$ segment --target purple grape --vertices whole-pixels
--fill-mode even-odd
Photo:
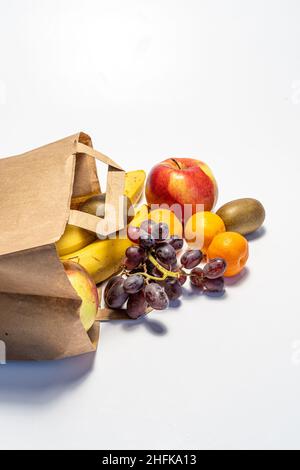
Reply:
[[[170,301],[176,300],[182,296],[182,286],[179,280],[174,278],[170,278],[165,280],[164,284],[164,288],[167,295]]]
[[[173,235],[168,241],[168,242],[176,251],[180,251],[183,247],[184,243],[183,239],[179,238],[177,235]]]
[[[191,272],[190,280],[192,284],[193,285],[197,287],[203,288],[203,281],[204,277],[203,274],[203,270],[200,268],[194,268]]]
[[[130,241],[131,241],[134,243],[138,244],[138,243],[140,236],[141,232],[139,227],[132,226],[128,226],[127,233],[127,235]]]
[[[140,267],[136,268],[130,270],[130,275],[135,274],[140,274],[142,270],[142,268]]]
[[[146,261],[147,273],[157,278],[161,278],[163,275],[159,269],[151,262],[148,260]]]
[[[202,252],[199,250],[189,250],[182,255],[181,260],[180,260],[183,267],[187,269],[191,269],[195,267],[201,263],[203,256]]]
[[[138,274],[134,274],[126,278],[124,282],[124,290],[129,294],[134,294],[138,292],[143,288],[144,284],[144,277]]]
[[[185,273],[183,272],[179,269],[178,264],[172,271],[178,274],[179,274],[178,278],[177,278],[181,285],[184,285],[187,280],[187,275],[183,274]]]
[[[124,291],[124,280],[121,276],[113,278],[109,281],[105,289],[104,296],[105,302],[108,307],[114,309],[121,308],[128,298],[128,294]]]
[[[178,263],[176,258],[176,262],[174,263],[170,266],[170,270],[174,272],[177,272],[179,268]]]
[[[147,271],[150,275],[152,271],[155,267],[153,263],[148,259],[147,259],[145,263],[146,265]]]
[[[149,234],[145,232],[143,232],[140,237],[139,240],[139,245],[145,249],[149,249],[155,246],[155,241],[152,235]]]
[[[105,287],[105,292],[109,290],[114,284],[114,283],[118,282],[118,281],[120,278],[120,276],[113,276],[115,277],[111,277],[108,281]]]
[[[181,285],[184,285],[187,280],[187,276],[186,275],[182,273],[182,275],[181,273],[178,279]]]
[[[146,286],[145,291],[145,297],[148,304],[153,308],[157,310],[163,310],[167,308],[168,308],[169,302],[168,297],[163,287],[160,285],[156,283],[151,283]]]
[[[141,223],[140,228],[141,232],[143,232],[150,235],[153,235],[153,229],[155,228],[156,224],[153,220],[149,219],[148,219],[146,220],[145,220]]]
[[[136,263],[135,263],[131,261],[127,258],[125,257],[123,264],[127,270],[132,271],[137,268],[137,267]]]
[[[175,264],[177,260],[176,256],[176,252],[174,248],[170,245],[166,243],[164,243],[159,245],[156,249],[155,253],[157,258],[159,262],[166,266],[171,266]]]
[[[152,234],[156,241],[156,243],[158,243],[166,240],[169,234],[169,228],[167,224],[162,222],[160,222],[154,226],[152,230]]]
[[[215,279],[223,276],[226,270],[227,266],[226,262],[224,259],[220,258],[216,258],[211,260],[208,264],[206,264],[203,270],[204,270],[204,276],[210,279]]]
[[[130,295],[129,296],[127,304],[127,313],[130,318],[135,319],[146,313],[147,305],[144,292],[143,290],[142,290],[138,292],[138,293]]]
[[[132,247],[128,247],[125,254],[128,261],[128,264],[133,267],[128,269],[133,269],[138,267],[141,263],[145,262],[147,256],[145,251],[142,247],[138,246],[130,246]]]
[[[165,263],[159,260],[159,264],[167,270],[174,272],[177,272],[179,268],[178,263],[176,258],[176,261],[174,263],[170,264]]]
[[[203,282],[206,289],[210,292],[223,292],[224,290],[224,278],[222,277],[218,277],[220,278],[212,279],[204,278],[204,280]]]

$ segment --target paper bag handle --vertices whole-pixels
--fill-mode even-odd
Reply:
[[[82,143],[77,143],[76,148],[76,153],[82,153],[92,157],[108,165],[107,184],[105,206],[105,216],[102,218],[76,210],[71,210],[69,216],[68,223],[95,233],[102,236],[107,236],[123,229],[126,224],[124,213],[125,205],[125,201],[123,196],[125,187],[125,171],[116,163],[107,156],[92,148]],[[114,207],[114,211],[110,209]]]

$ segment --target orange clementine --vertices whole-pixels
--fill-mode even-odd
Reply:
[[[185,225],[185,236],[186,240],[191,247],[201,249],[206,252],[214,237],[218,234],[226,231],[225,225],[222,219],[216,214],[211,212],[206,211],[204,212],[198,212],[191,216],[188,220]]]
[[[211,259],[218,258],[218,257],[222,258],[226,261],[227,265],[227,269],[225,273],[225,277],[230,277],[240,273],[246,264],[249,256],[248,241],[243,236],[238,233],[232,232],[224,232],[226,233],[221,233],[215,236],[210,245],[207,252],[208,258]]]

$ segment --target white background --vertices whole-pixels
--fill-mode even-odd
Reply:
[[[7,448],[191,449],[200,448],[300,448],[300,405],[299,216],[300,124],[300,4],[298,0],[94,0],[1,0],[0,35],[0,155],[6,156],[20,153],[82,130],[90,134],[97,149],[109,155],[127,169],[146,168],[170,156],[193,156],[207,162],[215,172],[220,188],[219,205],[237,197],[253,196],[264,202],[267,212],[265,231],[251,241],[248,270],[236,284],[228,287],[226,296],[221,299],[185,295],[179,307],[151,315],[144,321],[103,324],[97,357],[82,357],[48,364],[13,363],[0,367],[0,448]]]

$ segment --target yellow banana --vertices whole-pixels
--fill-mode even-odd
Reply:
[[[84,248],[71,254],[61,257],[61,260],[71,260],[78,263],[87,270],[97,284],[105,280],[115,273],[119,271],[127,248],[132,245],[129,239],[115,239],[97,240]]]
[[[61,257],[61,260],[72,260],[78,263],[86,269],[93,278],[97,284],[107,279],[120,270],[122,262],[125,256],[125,250],[133,244],[126,236],[126,231],[120,234],[121,238],[101,240],[98,240],[75,252]],[[144,214],[147,214],[147,206],[143,205],[132,221],[130,225],[137,226],[146,218]]]
[[[146,175],[145,171],[141,170],[137,170],[135,171],[131,171],[126,173],[125,180],[125,189],[124,194],[130,199],[132,204],[134,205],[138,203],[143,193],[144,186]]]
[[[76,226],[67,225],[65,232],[61,238],[56,244],[57,249],[59,256],[64,256],[74,252],[80,250],[90,244],[97,239],[96,235]],[[146,175],[143,170],[137,170],[126,173],[125,180],[125,189],[124,193],[131,201],[133,205],[137,204],[143,192],[144,184]],[[75,198],[72,199],[71,208],[76,210],[80,204],[96,194],[89,195]]]
[[[133,205],[138,203],[143,193],[145,180],[146,178],[146,174],[144,170],[136,170],[134,171],[130,171],[125,174],[125,189],[124,193],[131,201]],[[71,205],[71,209],[78,209],[78,207],[92,197],[100,193],[92,193],[84,196],[80,196],[72,198]]]
[[[148,204],[144,204],[138,208],[135,212],[135,215],[133,219],[130,223],[129,225],[132,226],[136,227],[140,227],[141,223],[146,220],[148,219],[149,213],[149,209],[147,205]]]
[[[95,234],[81,228],[74,226],[68,224],[63,235],[57,243],[56,241],[56,246],[59,256],[63,256],[81,249],[91,243],[97,238]]]

